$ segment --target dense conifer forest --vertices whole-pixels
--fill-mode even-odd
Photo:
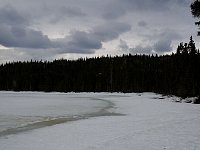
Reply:
[[[183,97],[200,96],[200,55],[198,50],[196,48],[191,36],[189,43],[180,43],[175,54],[159,56],[157,55],[128,55],[109,57],[81,58],[77,60],[56,60],[52,62],[44,61],[17,62],[2,64],[0,67],[0,90],[29,91],[44,91],[51,92],[49,91],[70,92],[72,91],[77,92],[153,92],[165,94],[171,94]]]

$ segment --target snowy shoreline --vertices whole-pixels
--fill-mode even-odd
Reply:
[[[91,95],[98,99],[104,99],[116,105],[108,110],[111,113],[124,114],[126,115],[107,116],[93,117],[86,119],[56,125],[33,130],[18,134],[6,136],[6,138],[0,137],[0,149],[5,150],[70,150],[74,149],[79,150],[122,150],[120,149],[129,150],[158,150],[163,149],[200,150],[200,144],[199,140],[200,136],[200,131],[199,127],[200,121],[200,112],[199,105],[195,105],[182,103],[172,103],[172,98],[160,99],[161,95],[150,93],[142,93],[141,95],[133,93],[132,94],[108,93],[87,93],[84,97],[91,97]]]

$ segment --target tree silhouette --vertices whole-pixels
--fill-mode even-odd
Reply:
[[[107,56],[74,60],[56,60],[52,62],[42,61],[18,62],[8,63],[0,65],[0,90],[29,91],[44,91],[48,92],[52,91],[65,92],[72,92],[70,91],[79,92],[153,92],[172,95],[171,94],[183,97],[194,96],[200,96],[200,55],[191,36],[188,43],[182,43],[178,46],[176,54],[159,56],[157,55],[127,55],[111,57]]]
[[[191,6],[191,11],[192,15],[196,18],[200,18],[200,1],[198,0],[196,0],[191,4],[190,8]],[[200,26],[200,21],[196,22],[195,21],[195,25]],[[200,36],[200,31],[198,31],[198,36]]]
[[[190,38],[190,41],[188,45],[188,50],[191,55],[195,55],[197,53],[194,41],[193,40],[192,35]]]

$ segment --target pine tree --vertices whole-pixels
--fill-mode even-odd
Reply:
[[[197,53],[194,41],[193,40],[192,35],[190,38],[190,41],[188,45],[188,50],[191,55],[195,55]]]

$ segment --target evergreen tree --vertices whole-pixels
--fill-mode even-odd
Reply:
[[[193,40],[192,35],[190,38],[190,41],[188,45],[188,50],[191,55],[195,55],[197,53],[194,41]]]
[[[194,41],[191,36],[189,43],[184,44],[180,43],[177,49],[177,53],[173,55],[156,56],[152,55],[127,55],[111,57],[99,57],[74,60],[56,60],[52,62],[47,62],[37,61],[8,63],[0,65],[0,90],[30,91],[45,91],[72,92],[70,91],[79,92],[153,92],[165,94],[171,94],[183,97],[192,96],[200,96],[200,57],[199,53],[196,49]]]
[[[195,0],[191,5],[190,8],[191,6],[191,12],[194,17],[199,18],[200,18],[200,1],[199,0]],[[200,26],[200,21],[196,22],[195,21],[195,25]],[[200,31],[198,31],[198,36],[200,36]]]

